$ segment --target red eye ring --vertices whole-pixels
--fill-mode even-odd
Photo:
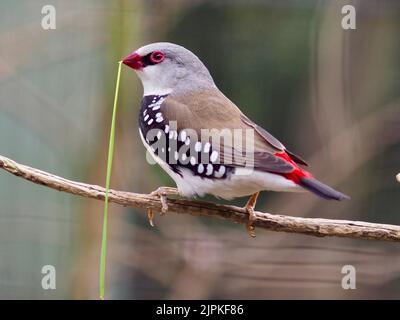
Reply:
[[[163,52],[159,51],[153,51],[150,56],[150,60],[153,64],[157,64],[162,62],[164,60],[165,56]]]

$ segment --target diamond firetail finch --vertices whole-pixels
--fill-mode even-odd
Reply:
[[[254,214],[253,210],[259,192],[265,190],[287,192],[307,190],[324,199],[342,200],[350,197],[319,181],[308,171],[304,169],[306,162],[289,150],[275,137],[251,120],[230,100],[217,87],[209,71],[196,55],[179,45],[161,42],[149,44],[138,49],[123,59],[124,64],[134,69],[143,84],[144,91],[138,119],[140,136],[147,150],[155,160],[176,183],[179,194],[186,197],[194,197],[210,194],[219,198],[230,199],[237,197],[251,196],[246,208],[252,218]],[[203,135],[204,130],[219,134]]]

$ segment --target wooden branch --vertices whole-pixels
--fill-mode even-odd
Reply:
[[[321,237],[330,236],[387,241],[400,241],[400,226],[384,224],[371,223],[358,221],[336,220],[317,218],[305,218],[270,214],[255,211],[256,217],[253,226],[273,231],[296,233]],[[105,194],[105,189],[99,186],[72,181],[37,169],[26,166],[0,155],[0,168],[14,175],[38,184],[54,189],[76,195],[100,200],[104,200]],[[212,217],[217,217],[239,223],[247,224],[248,216],[244,208],[228,205],[221,205],[208,202],[179,199],[168,199],[168,213],[188,214]],[[121,205],[157,211],[161,211],[162,205],[159,197],[145,194],[132,193],[123,191],[109,190],[109,201]]]

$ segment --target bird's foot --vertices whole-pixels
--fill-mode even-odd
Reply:
[[[259,192],[252,195],[246,204],[245,209],[249,215],[249,219],[246,225],[246,228],[249,235],[253,238],[256,236],[255,232],[255,228],[253,225],[253,223],[256,219],[256,215],[254,210],[259,193]]]
[[[162,206],[160,214],[162,215],[166,213],[168,210],[167,195],[179,195],[179,193],[177,189],[176,188],[168,187],[159,187],[154,191],[149,194],[152,196],[158,196],[160,199]]]
[[[162,205],[160,215],[164,215],[168,210],[167,195],[179,195],[179,191],[175,188],[169,187],[159,187],[154,191],[149,194],[152,196],[157,196],[160,198],[161,204]],[[147,212],[148,219],[151,226],[154,226],[153,220],[154,216],[154,212],[152,209],[148,209]]]

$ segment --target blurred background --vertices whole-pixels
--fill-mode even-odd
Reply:
[[[400,171],[400,3],[395,0],[344,1],[244,0],[227,1],[183,0],[157,1],[57,0],[2,0],[0,6],[0,154],[22,163],[75,180],[104,185],[107,146],[118,60],[140,46],[157,41],[169,41],[183,45],[198,55],[208,67],[220,89],[249,116],[276,136],[291,150],[307,160],[313,173],[323,181],[352,196],[352,201],[339,203],[324,201],[310,194],[283,194],[264,192],[258,203],[258,210],[279,214],[400,224],[400,187],[394,176]],[[110,205],[106,298],[125,299],[263,299],[400,298],[400,246],[395,243],[314,237],[257,230],[256,239],[249,238],[244,226],[216,219],[171,214],[155,218],[156,228],[149,227],[144,210]],[[98,271],[103,203],[62,193],[33,184],[0,171],[0,298],[67,299],[98,299]],[[124,67],[122,73],[112,188],[147,193],[162,185],[174,185],[160,167],[148,165],[138,133],[137,118],[142,91],[141,84],[132,70]],[[351,264],[357,269],[356,290],[342,290],[342,266]],[[53,264],[57,273],[57,290],[43,290],[41,268]],[[56,8],[56,30],[42,30],[42,6],[51,4]],[[343,30],[341,8],[347,4],[356,7],[356,30]],[[234,204],[243,205],[246,199],[238,199]]]

